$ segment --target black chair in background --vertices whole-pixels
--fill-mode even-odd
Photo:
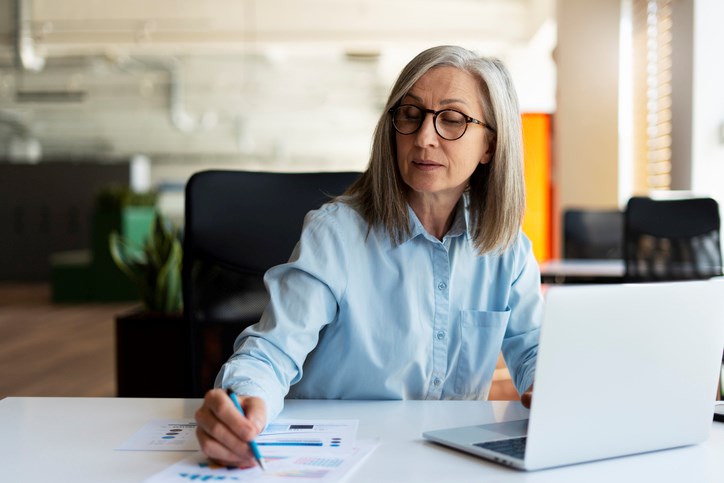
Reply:
[[[623,251],[623,214],[620,210],[569,209],[564,212],[563,225],[563,259],[621,259]]]
[[[624,232],[625,236],[624,255],[627,281],[634,282],[705,279],[722,275],[722,258],[720,242],[720,217],[717,202],[710,198],[668,199],[654,199],[643,197],[634,197],[629,200],[625,211]]]
[[[258,321],[268,302],[268,296],[263,283],[263,276],[267,269],[287,261],[300,235],[304,217],[308,211],[315,209],[335,196],[342,194],[359,176],[358,172],[283,173],[212,170],[194,174],[187,183],[185,197],[184,254],[182,275],[183,279],[184,312],[191,334],[194,396],[200,396],[212,386],[217,372],[233,351],[233,341],[244,328]]]

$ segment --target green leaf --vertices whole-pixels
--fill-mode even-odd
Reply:
[[[151,234],[142,247],[133,246],[115,232],[111,233],[109,240],[109,244],[112,257],[116,264],[137,286],[142,303],[150,311],[155,311],[165,313],[178,312],[182,310],[182,291],[181,268],[183,256],[183,250],[176,231],[172,225],[165,223],[161,215],[157,213],[154,222],[154,226]]]

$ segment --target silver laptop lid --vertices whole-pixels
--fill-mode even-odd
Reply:
[[[724,342],[724,281],[712,281],[597,286],[563,286],[550,288],[546,295],[546,309],[541,331],[533,405],[530,415],[525,463],[526,469],[536,469],[697,443],[707,439],[711,426],[712,410]]]

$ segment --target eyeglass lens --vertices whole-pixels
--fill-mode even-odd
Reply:
[[[467,128],[467,121],[466,116],[459,112],[452,110],[441,110],[434,117],[434,126],[437,133],[443,138],[447,140],[454,140],[460,138],[465,132]],[[402,105],[395,109],[393,113],[393,125],[398,132],[405,135],[414,133],[421,127],[428,112],[419,107],[412,105]]]

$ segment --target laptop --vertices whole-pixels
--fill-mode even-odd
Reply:
[[[712,424],[712,413],[724,344],[724,280],[663,283],[559,286],[548,288],[541,330],[532,406],[527,419],[523,420],[423,432],[423,438],[523,470],[535,470],[695,444],[707,440]]]

